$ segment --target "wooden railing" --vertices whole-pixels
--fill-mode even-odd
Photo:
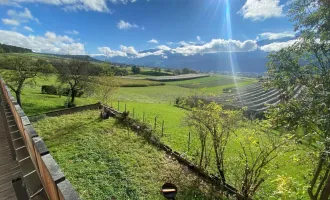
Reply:
[[[13,96],[3,80],[1,78],[0,82],[1,88],[2,106],[5,113],[8,126],[9,134],[13,143],[13,147],[15,152],[15,158],[19,163],[21,171],[21,176],[25,186],[28,195],[30,199],[70,200],[79,199],[79,196],[70,183],[65,177],[60,168],[49,152],[45,144],[35,131],[28,118]]]

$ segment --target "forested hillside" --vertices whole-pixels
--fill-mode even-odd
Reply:
[[[30,49],[14,46],[3,44],[0,43],[0,53],[32,53],[32,50]]]

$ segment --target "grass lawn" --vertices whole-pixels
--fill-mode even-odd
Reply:
[[[104,120],[99,120],[99,111],[86,111],[80,113],[58,117],[51,118],[47,118],[34,124],[37,131],[43,138],[53,156],[60,166],[66,176],[77,190],[82,199],[110,199],[114,197],[118,199],[164,199],[159,192],[163,183],[167,182],[171,182],[177,185],[178,189],[178,199],[210,199],[208,186],[199,182],[196,176],[192,174],[183,167],[160,151],[146,142],[142,137],[136,135],[132,132],[128,135],[127,131],[116,124],[114,119]]]

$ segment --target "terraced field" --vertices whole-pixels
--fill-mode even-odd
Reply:
[[[271,89],[265,90],[261,83],[255,83],[243,87],[239,87],[232,92],[215,97],[211,97],[211,100],[215,101],[222,104],[229,106],[238,107],[243,107],[247,106],[249,110],[258,112],[266,110],[269,106],[278,104],[280,102],[281,94],[279,90],[275,89]],[[289,98],[297,98],[301,92],[304,86],[297,86],[294,90],[294,95]]]

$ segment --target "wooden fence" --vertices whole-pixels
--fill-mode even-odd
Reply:
[[[9,130],[9,134],[13,143],[13,147],[15,152],[15,158],[19,163],[21,171],[21,176],[30,199],[72,200],[79,199],[79,196],[70,183],[65,177],[60,168],[49,152],[45,144],[35,131],[28,118],[15,99],[11,94],[10,90],[1,78],[0,82],[1,86],[2,106],[5,113]]]
[[[227,197],[232,198],[239,200],[246,200],[244,196],[240,194],[236,188],[226,183],[222,183],[220,178],[214,175],[210,174],[199,167],[183,156],[178,152],[172,149],[168,146],[160,141],[158,137],[155,137],[155,131],[151,129],[146,126],[145,122],[141,122],[137,119],[133,119],[128,116],[127,119],[129,121],[126,125],[137,133],[143,135],[146,140],[152,144],[163,150],[168,154],[174,157],[179,163],[188,167],[192,171],[200,177],[207,181],[221,190],[226,193]],[[110,106],[106,105],[102,105],[104,110],[119,119],[123,113],[117,110]],[[189,134],[189,143],[190,141],[190,132]],[[247,199],[248,200],[252,199]]]

